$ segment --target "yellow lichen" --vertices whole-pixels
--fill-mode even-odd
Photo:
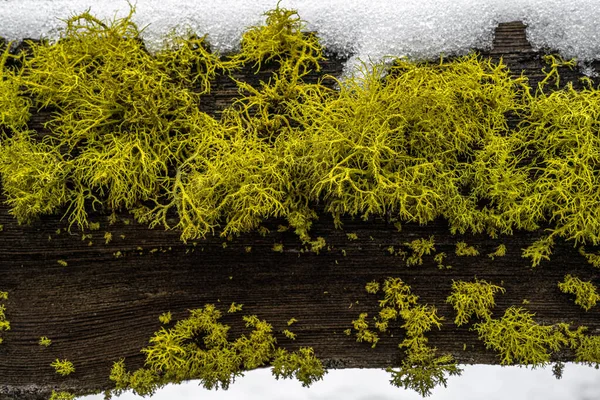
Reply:
[[[454,323],[458,326],[468,323],[470,318],[475,315],[480,319],[488,320],[491,316],[491,310],[495,305],[495,301],[494,297],[497,292],[505,293],[505,289],[482,280],[475,279],[475,282],[453,281],[452,288],[452,294],[447,298],[446,302],[451,304],[457,313]]]
[[[219,322],[221,314],[213,305],[207,305],[201,309],[190,310],[190,316],[177,322],[171,329],[161,328],[150,340],[150,345],[142,350],[146,357],[145,366],[133,372],[127,372],[123,359],[114,363],[109,379],[115,383],[115,388],[112,393],[118,395],[124,390],[131,389],[137,394],[143,396],[152,394],[167,383],[176,383],[191,379],[198,379],[206,389],[219,388],[227,389],[232,381],[246,370],[254,369],[270,363],[273,367],[273,374],[277,377],[288,378],[295,375],[305,387],[322,378],[325,370],[311,348],[302,348],[296,352],[290,352],[278,347],[270,324],[253,315],[243,317],[246,327],[252,329],[249,335],[242,335],[234,341],[228,340],[229,327]]]
[[[563,293],[574,294],[575,296],[575,303],[583,308],[587,311],[596,305],[600,297],[598,293],[597,288],[591,281],[583,281],[580,279],[569,274],[564,276],[564,281],[558,283],[558,287]]]

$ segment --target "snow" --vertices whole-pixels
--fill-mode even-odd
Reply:
[[[280,7],[297,9],[300,15],[307,23],[307,29],[317,31],[327,49],[341,56],[350,57],[347,68],[358,65],[358,59],[378,62],[385,56],[406,56],[413,59],[434,59],[443,54],[464,54],[473,48],[485,49],[491,46],[495,27],[500,22],[521,20],[528,25],[527,36],[535,49],[548,48],[556,50],[565,58],[577,57],[579,61],[585,63],[600,57],[600,0],[410,0],[282,0]],[[277,5],[276,0],[233,0],[217,2],[213,0],[138,0],[134,20],[140,26],[148,25],[142,36],[151,50],[160,48],[163,36],[172,29],[182,33],[187,27],[200,34],[207,34],[214,49],[222,53],[234,51],[239,44],[242,32],[249,26],[262,23],[264,19],[263,13]],[[91,8],[93,14],[106,19],[125,16],[129,9],[128,1],[122,0],[0,0],[0,36],[12,40],[43,37],[56,38],[63,23],[59,20]]]

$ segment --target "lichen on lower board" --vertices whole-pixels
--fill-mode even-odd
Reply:
[[[151,395],[158,389],[168,383],[178,383],[185,380],[196,379],[207,389],[227,389],[232,382],[245,371],[270,365],[275,378],[296,378],[305,386],[309,386],[316,381],[322,379],[326,371],[311,347],[301,347],[295,351],[289,351],[277,345],[272,326],[267,322],[254,315],[247,315],[242,317],[246,327],[251,329],[250,334],[244,334],[234,340],[229,340],[228,333],[230,326],[222,324],[219,320],[222,314],[214,305],[207,305],[203,308],[191,310],[188,318],[180,320],[169,328],[161,327],[150,340],[150,345],[142,350],[145,356],[145,366],[132,372],[127,371],[124,359],[114,362],[109,379],[115,384],[115,388],[107,393],[108,397],[121,394],[124,390],[131,390],[140,396]],[[289,339],[293,339],[297,336],[286,329],[283,334]]]
[[[522,307],[510,306],[500,318],[492,318],[496,294],[507,292],[504,288],[476,278],[473,282],[453,281],[450,295],[447,300],[456,312],[454,323],[458,326],[470,323],[470,330],[476,332],[487,348],[497,351],[501,365],[523,365],[535,368],[549,364],[554,353],[567,349],[575,353],[575,362],[591,365],[600,366],[600,336],[586,335],[587,326],[574,327],[567,323],[561,322],[551,325],[543,325],[534,320],[535,315]],[[436,348],[429,345],[425,334],[435,327],[441,329],[444,318],[437,315],[437,310],[434,306],[419,303],[418,298],[401,278],[389,278],[385,280],[383,286],[383,298],[378,301],[380,311],[373,319],[366,313],[360,313],[357,319],[352,321],[352,329],[347,329],[344,333],[349,336],[354,332],[357,342],[368,342],[374,349],[383,338],[382,334],[389,334],[390,328],[395,326],[403,329],[403,339],[397,346],[405,351],[399,368],[387,367],[393,385],[414,390],[424,397],[429,396],[434,388],[440,385],[446,386],[448,376],[460,375],[461,370],[452,354],[438,354]],[[370,281],[364,289],[371,295],[379,293],[379,281]],[[555,364],[555,376],[560,377],[560,364]],[[470,321],[475,316],[480,322]],[[372,321],[376,330],[372,329]]]

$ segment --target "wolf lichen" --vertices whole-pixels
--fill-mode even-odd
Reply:
[[[547,236],[541,238],[537,240],[531,245],[526,248],[522,249],[522,257],[532,259],[532,267],[538,266],[543,259],[549,260],[552,253],[552,249],[554,242],[552,236]]]
[[[287,329],[286,329],[281,332],[287,337],[285,338],[287,338],[291,340],[295,340],[297,336],[295,333]]]
[[[452,269],[452,266],[447,264],[445,266],[443,263],[444,260],[447,256],[445,252],[439,252],[441,253],[437,253],[434,257],[434,260],[437,264],[438,269]]]
[[[68,19],[60,40],[52,45],[31,43],[32,56],[24,58],[22,71],[17,81],[27,95],[32,96],[37,107],[58,109],[47,125],[51,133],[40,142],[23,133],[8,138],[0,158],[0,170],[4,183],[4,189],[13,213],[23,223],[43,214],[52,214],[65,205],[70,225],[76,224],[83,229],[89,225],[87,208],[132,209],[141,201],[156,199],[170,181],[168,174],[173,165],[198,152],[200,148],[190,145],[208,132],[212,119],[197,110],[198,95],[184,87],[182,64],[176,60],[182,50],[169,52],[173,62],[167,62],[163,56],[151,57],[139,39],[139,29],[131,20],[134,7],[126,18],[105,23],[86,12]],[[186,57],[201,57],[195,63],[217,63],[218,56],[207,58],[190,48]],[[173,80],[172,73],[177,72],[178,80]],[[10,158],[19,153],[19,160]],[[202,79],[211,79],[205,73]]]
[[[380,290],[380,286],[379,282],[375,281],[371,281],[366,284],[365,289],[368,293],[375,294]]]
[[[5,331],[7,331],[11,329],[10,323],[7,319],[6,314],[6,307],[4,304],[0,304],[0,332]],[[0,300],[7,300],[8,298],[8,293],[6,292],[0,291]],[[0,345],[3,341],[3,339],[1,336],[0,339]]]
[[[6,63],[9,58],[19,58],[10,54],[11,43],[7,43],[0,57],[0,143],[11,134],[19,131],[25,127],[30,117],[29,109],[31,105],[31,101],[25,97],[20,96],[19,89],[18,76],[19,72],[15,73],[6,67]]]
[[[453,281],[452,286],[452,293],[445,301],[451,304],[457,313],[454,323],[458,326],[468,323],[470,318],[475,314],[479,319],[488,320],[491,316],[491,310],[495,305],[495,301],[494,297],[497,292],[505,293],[505,289],[482,280],[475,279],[475,282]]]
[[[489,318],[474,325],[473,328],[484,342],[487,348],[492,348],[499,352],[502,365],[521,364],[531,365],[532,367],[543,366],[550,362],[551,352],[556,352],[569,343],[563,332],[556,326],[539,325],[533,318],[534,314],[529,312],[522,308],[510,306],[500,319]]]
[[[56,373],[57,373],[63,376],[66,376],[74,372],[75,372],[75,368],[72,362],[66,359],[62,360],[57,359],[49,365],[55,369]]]
[[[45,336],[43,336],[39,338],[38,344],[41,346],[48,347],[51,345],[52,341],[47,337]]]
[[[504,257],[506,253],[506,247],[504,244],[500,244],[493,253],[489,253],[487,256],[493,260],[496,258],[494,257]]]
[[[467,244],[466,243],[461,241],[456,244],[456,247],[455,254],[459,256],[475,256],[479,255],[479,252],[472,246],[467,246]]]
[[[422,265],[423,261],[422,256],[431,254],[432,251],[435,251],[434,242],[434,237],[430,235],[429,239],[423,239],[423,238],[404,243],[404,245],[408,246],[412,251],[411,256],[407,260],[407,266],[416,265]]]
[[[6,48],[1,59],[0,129],[4,132],[0,149],[0,175],[11,212],[21,224],[62,211],[70,226],[89,227],[89,211],[131,212],[140,223],[179,229],[183,242],[219,232],[224,236],[257,230],[266,218],[284,218],[304,243],[314,243],[308,232],[317,216],[314,205],[321,204],[339,229],[342,216],[388,215],[398,228],[401,222],[427,223],[443,216],[449,223],[451,233],[511,234],[515,229],[532,231],[551,221],[550,235],[523,251],[535,266],[550,256],[553,239],[562,238],[578,243],[599,243],[598,195],[592,190],[600,181],[596,169],[599,129],[600,91],[589,84],[578,92],[570,85],[545,93],[547,82],[558,81],[558,69],[573,63],[549,55],[547,76],[534,94],[525,77],[512,77],[506,66],[475,54],[437,62],[413,62],[399,58],[390,66],[365,64],[356,74],[343,82],[328,76],[308,84],[307,73],[319,70],[324,51],[316,35],[304,31],[306,26],[296,11],[278,6],[265,14],[266,23],[243,32],[239,53],[225,56],[211,52],[207,39],[190,32],[184,37],[168,36],[163,49],[152,56],[144,47],[138,27],[132,21],[134,6],[127,17],[103,22],[87,12],[67,19],[59,42],[30,43],[31,55],[11,56]],[[217,76],[230,77],[241,94],[217,119],[197,109]],[[43,138],[25,129],[29,106],[53,111]],[[272,73],[256,87],[235,78],[232,73],[246,64],[260,70],[268,65]],[[510,130],[506,115],[517,115],[522,121]],[[409,258],[408,265],[421,263],[420,249]],[[5,65],[11,57],[19,57],[19,68]]]
[[[227,312],[230,313],[234,313],[242,310],[243,306],[243,304],[237,304],[234,302],[232,302]]]
[[[589,253],[585,252],[584,246],[580,246],[578,250],[580,254],[584,256],[585,257],[587,262],[597,268],[600,268],[600,256],[599,254]]]
[[[163,324],[168,324],[171,322],[172,316],[171,312],[170,311],[164,313],[159,316],[159,321]]]
[[[325,371],[321,363],[314,355],[312,349],[302,348],[297,352],[288,352],[278,347],[271,325],[254,315],[243,317],[246,327],[252,329],[249,335],[242,335],[234,341],[227,340],[230,327],[219,322],[222,313],[212,305],[207,305],[201,309],[190,310],[190,316],[177,322],[174,327],[167,329],[163,327],[150,339],[150,345],[142,350],[146,358],[144,367],[132,372],[127,371],[123,359],[114,363],[109,379],[115,383],[113,394],[119,394],[125,390],[131,389],[138,395],[151,395],[159,388],[168,383],[179,383],[185,380],[198,379],[206,389],[219,388],[227,389],[236,376],[243,376],[243,371],[257,368],[270,363],[273,367],[273,374],[277,377],[285,377],[296,376],[306,386],[317,380],[321,379]]]
[[[0,332],[2,331],[6,331],[10,330],[10,323],[7,319],[5,314],[6,308],[4,304],[0,305]],[[0,342],[1,344],[3,340],[0,336]]]
[[[433,388],[439,384],[446,385],[447,381],[447,375],[459,375],[461,371],[451,354],[436,355],[437,349],[428,346],[428,340],[424,335],[434,327],[440,328],[443,318],[437,315],[437,309],[430,305],[417,304],[418,297],[412,294],[409,286],[398,278],[389,278],[384,281],[384,299],[379,301],[380,307],[379,316],[375,318],[377,328],[382,332],[389,332],[389,324],[400,317],[403,321],[402,327],[405,331],[405,338],[398,346],[406,352],[398,371],[390,367],[386,370],[392,374],[391,383],[396,386],[413,389],[423,396],[429,396]],[[376,334],[368,329],[367,314],[362,312],[357,320],[353,321],[354,328],[357,332],[357,341],[365,341],[373,343],[373,348],[379,339]],[[347,330],[345,334],[350,334],[352,330]]]
[[[390,382],[394,386],[413,389],[423,397],[431,395],[431,390],[436,387],[442,385],[446,388],[447,382],[447,376],[453,376],[460,375],[462,371],[457,365],[452,356],[448,354],[437,356],[435,348],[428,347],[424,347],[417,351],[412,351],[407,353],[407,357],[402,362],[401,367],[397,370],[390,368],[385,369],[392,375]]]
[[[574,294],[575,296],[575,303],[587,311],[596,305],[596,304],[600,298],[596,287],[591,281],[583,281],[580,279],[569,274],[564,276],[564,281],[558,283],[558,287],[563,293]]]
[[[76,396],[73,394],[69,392],[63,391],[57,392],[53,390],[49,399],[50,400],[75,400]]]
[[[301,382],[303,387],[307,387],[316,381],[321,380],[326,372],[319,359],[315,357],[313,348],[308,347],[302,347],[296,352],[290,352],[281,348],[277,349],[274,359],[272,363],[273,367],[273,375],[278,379],[281,377],[285,379],[294,377]]]
[[[588,365],[594,365],[597,370],[600,366],[600,336],[592,336],[586,335],[580,338],[580,342],[576,349],[576,361],[584,363]]]
[[[377,333],[369,329],[369,324],[366,319],[369,315],[366,313],[361,313],[357,319],[352,321],[353,326],[357,333],[356,334],[357,342],[365,342],[370,343],[373,345],[370,347],[374,348],[379,340]]]

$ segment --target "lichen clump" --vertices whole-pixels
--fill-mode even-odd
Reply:
[[[6,49],[0,63],[2,94],[0,173],[11,212],[22,223],[30,223],[41,215],[62,212],[72,226],[89,227],[89,210],[131,211],[140,223],[179,229],[184,242],[218,232],[225,236],[258,229],[263,219],[283,217],[304,242],[310,242],[309,229],[317,216],[312,205],[321,202],[339,227],[341,215],[391,215],[395,221],[429,222],[441,216],[449,221],[451,233],[511,234],[514,229],[534,230],[549,220],[555,223],[548,236],[523,251],[536,265],[549,257],[554,238],[561,237],[576,243],[598,243],[597,196],[589,190],[597,185],[595,149],[600,146],[597,123],[600,97],[591,85],[579,92],[568,86],[546,94],[546,86],[558,80],[557,67],[571,64],[550,56],[547,77],[533,94],[524,77],[512,77],[505,66],[473,55],[447,60],[417,63],[398,58],[391,67],[365,64],[361,72],[343,81],[327,76],[312,84],[305,79],[310,72],[319,71],[324,52],[316,35],[304,32],[305,26],[296,11],[278,7],[266,13],[266,25],[250,27],[242,36],[240,52],[229,55],[213,54],[204,36],[168,37],[164,49],[153,55],[146,51],[131,15],[105,23],[87,12],[67,19],[61,39],[55,43],[30,43],[31,54],[10,55]],[[239,88],[240,96],[216,118],[198,109],[217,76],[229,78]],[[29,105],[52,112],[44,138],[26,129]],[[246,66],[272,72],[257,88],[237,79],[232,73]],[[507,118],[511,113],[522,118],[517,128],[509,131]],[[408,263],[420,263],[418,253]]]
[[[207,305],[203,308],[191,310],[188,318],[178,321],[174,327],[167,329],[163,327],[150,339],[150,345],[142,350],[146,358],[144,367],[132,372],[127,371],[123,359],[114,363],[109,379],[117,385],[112,393],[118,395],[125,390],[131,389],[140,396],[151,395],[159,388],[168,383],[179,383],[185,380],[198,379],[206,389],[220,388],[227,389],[235,378],[243,375],[243,371],[250,370],[270,364],[273,368],[273,373],[278,379],[296,377],[305,387],[321,379],[326,372],[321,363],[315,356],[312,348],[301,347],[298,351],[291,352],[278,346],[271,325],[254,315],[243,316],[246,327],[252,329],[249,335],[242,335],[231,342],[228,338],[228,332],[230,327],[219,322],[222,313],[212,305]]]
[[[569,274],[564,276],[564,281],[558,283],[558,287],[563,293],[574,294],[575,296],[575,303],[583,308],[587,311],[596,305],[597,301],[600,300],[600,296],[595,285],[589,281],[583,281],[580,279]]]
[[[57,392],[53,390],[49,399],[50,400],[75,400],[76,396],[74,394],[64,391]]]
[[[75,372],[75,368],[72,362],[66,359],[62,360],[61,360],[57,358],[51,365],[59,375],[65,376],[69,375],[74,372]]]
[[[502,365],[509,365],[513,364],[530,365],[534,368],[540,366],[544,366],[550,362],[551,353],[558,351],[564,347],[575,349],[580,348],[582,341],[585,337],[583,333],[585,327],[580,327],[575,331],[571,331],[569,325],[564,323],[553,325],[542,325],[533,320],[533,314],[520,307],[513,306],[508,308],[500,319],[489,319],[475,324],[473,328],[484,342],[487,348],[498,350]]]
[[[505,289],[482,280],[475,279],[475,282],[453,281],[452,288],[452,294],[447,298],[447,302],[451,304],[457,313],[454,323],[458,326],[468,323],[470,318],[474,315],[483,320],[488,320],[491,315],[491,310],[495,305],[495,301],[494,297],[497,292],[505,293]]]
[[[413,389],[423,396],[430,395],[432,389],[439,385],[446,385],[448,375],[459,375],[461,371],[451,354],[437,354],[437,349],[428,345],[428,340],[424,335],[434,327],[441,328],[442,317],[438,316],[436,308],[430,305],[417,304],[418,296],[412,294],[410,287],[399,278],[389,278],[384,281],[383,289],[384,297],[379,302],[380,309],[379,314],[375,319],[375,325],[381,333],[389,332],[390,324],[400,318],[404,323],[399,326],[405,330],[405,339],[397,346],[404,351],[405,355],[399,369],[387,368],[392,377],[390,381],[395,386]],[[366,319],[369,315],[362,312],[357,320],[352,321],[358,342],[370,342],[374,348],[379,340],[377,333],[369,329],[369,324]],[[374,282],[370,282],[366,289],[370,293]]]
[[[6,308],[4,304],[0,304],[0,332],[10,330],[10,323],[7,319],[6,314],[5,315]],[[6,292],[0,291],[0,300],[7,300],[8,298],[8,293]],[[1,336],[0,339],[0,345],[3,341],[3,339]]]

